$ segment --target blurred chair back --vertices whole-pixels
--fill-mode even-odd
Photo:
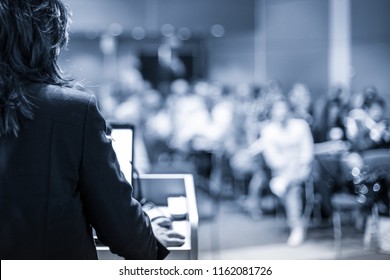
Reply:
[[[389,171],[390,167],[390,149],[375,149],[371,150],[363,151],[362,156],[365,164],[373,168],[377,168],[381,170],[388,171]]]
[[[372,150],[368,150],[362,153],[362,157],[365,165],[369,166],[371,168],[379,170],[385,173],[386,175],[386,182],[387,188],[389,191],[390,183],[390,149],[374,149]]]

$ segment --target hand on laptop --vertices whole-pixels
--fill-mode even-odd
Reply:
[[[185,237],[179,233],[173,230],[172,229],[172,224],[171,219],[164,217],[160,217],[155,219],[151,222],[154,235],[159,242],[166,247],[178,247],[183,245],[185,241]]]

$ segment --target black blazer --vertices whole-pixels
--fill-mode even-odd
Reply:
[[[55,86],[36,86],[32,88],[30,98],[35,106],[34,120],[26,121],[18,137],[8,136],[0,138],[0,259],[97,259],[97,254],[92,235],[92,226],[96,230],[99,240],[108,246],[112,252],[128,259],[148,259],[165,258],[167,251],[156,240],[152,232],[150,222],[137,201],[132,198],[132,188],[120,171],[118,163],[110,141],[106,136],[106,124],[98,110],[95,96],[74,89],[62,88]]]

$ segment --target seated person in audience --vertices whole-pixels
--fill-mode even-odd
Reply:
[[[287,221],[291,231],[288,241],[289,246],[296,246],[302,243],[305,237],[305,225],[302,217],[303,199],[302,201],[303,184],[310,175],[312,166],[313,156],[313,141],[311,132],[308,124],[305,120],[299,119],[291,118],[291,111],[289,105],[285,100],[281,99],[273,104],[271,112],[271,120],[262,130],[262,136],[263,153],[266,164],[270,168],[272,177],[270,181],[270,187],[273,193],[280,198],[285,208],[286,212]]]
[[[377,195],[377,199],[380,214],[389,215],[389,198],[388,194],[389,184],[388,177],[382,171],[388,172],[389,166],[383,166],[383,160],[377,163],[373,162],[367,163],[365,160],[365,154],[373,152],[378,149],[386,149],[390,148],[390,130],[389,121],[384,118],[386,106],[384,99],[379,96],[366,100],[362,109],[355,109],[350,112],[347,119],[347,136],[351,144],[351,153],[345,158],[344,165],[349,172],[355,168],[359,168],[360,177],[366,177],[366,183],[370,191],[370,186],[376,182],[380,184],[381,188]],[[385,157],[385,151],[380,150],[379,158]],[[351,182],[353,191],[357,186]],[[370,193],[366,193],[365,197],[369,198]],[[365,173],[370,176],[364,176]]]
[[[321,195],[321,210],[322,218],[330,218],[332,213],[332,208],[330,199],[333,192],[344,184],[344,180],[345,176],[341,168],[341,159],[343,154],[349,150],[349,144],[346,139],[344,120],[348,112],[347,101],[349,94],[342,86],[335,86],[330,88],[326,95],[315,104],[314,112],[313,137],[315,144],[315,159],[313,163],[313,178],[315,190]]]
[[[329,141],[346,140],[344,120],[348,112],[346,97],[347,95],[346,90],[339,86],[331,88],[325,98],[319,100],[315,105],[314,112],[313,133],[314,143],[323,143]]]
[[[380,97],[376,97],[375,99],[369,100],[364,104],[362,109],[355,109],[350,112],[347,119],[347,137],[351,143],[353,151],[362,151],[370,149],[383,148],[390,148],[390,136],[389,121],[384,118],[386,105],[384,99]]]
[[[229,150],[231,155],[230,160],[233,176],[242,189],[243,195],[239,197],[238,201],[241,208],[256,220],[262,216],[263,210],[275,208],[273,204],[267,204],[264,199],[268,191],[269,169],[266,165],[262,154],[261,131],[265,124],[267,124],[271,105],[283,95],[278,81],[271,80],[268,85],[261,90],[256,97],[247,85],[243,84],[238,85],[235,93],[233,127],[230,139],[230,143],[235,143],[229,146]]]
[[[292,111],[295,118],[303,119],[307,121],[310,126],[312,125],[313,121],[313,109],[312,98],[311,93],[307,85],[300,83],[295,83],[292,88],[288,95],[288,100],[291,105]]]

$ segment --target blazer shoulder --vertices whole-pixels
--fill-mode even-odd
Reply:
[[[87,105],[90,101],[95,99],[95,95],[75,88],[61,87],[59,86],[49,85],[41,88],[37,96],[45,99],[51,103],[66,103],[69,105],[76,104],[82,104]]]
[[[33,89],[31,92],[31,100],[34,105],[36,115],[41,115],[47,118],[48,117],[53,120],[61,122],[80,124],[82,123],[88,111],[89,106],[96,106],[96,97],[94,94],[82,91],[74,88],[71,88],[49,85]]]

